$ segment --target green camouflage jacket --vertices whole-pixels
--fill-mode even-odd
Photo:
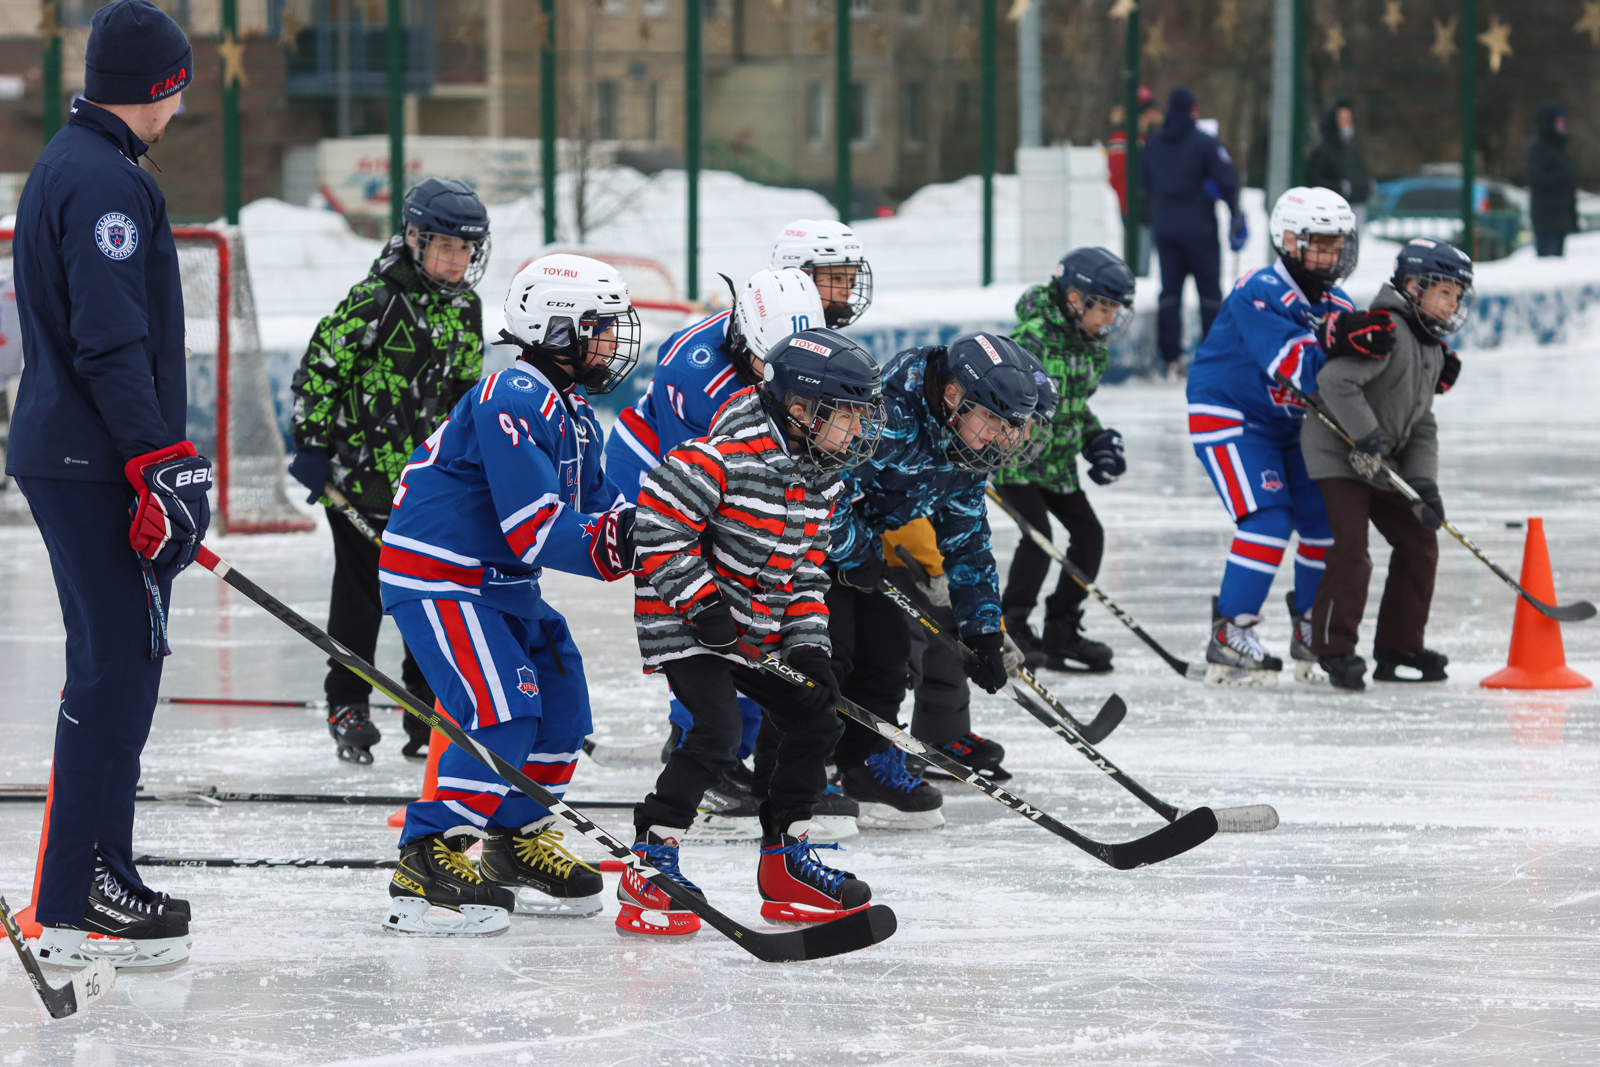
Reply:
[[[1106,346],[1088,338],[1065,316],[1054,283],[1033,286],[1019,299],[1016,309],[1019,324],[1011,331],[1012,338],[1040,358],[1060,393],[1060,403],[1053,420],[1051,439],[1044,452],[1027,468],[1004,470],[995,476],[996,484],[1036,484],[1051,492],[1070,494],[1079,488],[1077,459],[1089,439],[1103,428],[1086,403],[1095,391],[1109,359]]]
[[[293,432],[296,447],[327,449],[334,483],[362,513],[387,520],[397,481],[411,455],[481,376],[483,349],[481,301],[475,292],[456,295],[435,293],[424,286],[397,236],[384,247],[366,279],[356,285],[333,313],[320,322],[291,384],[294,397]]]

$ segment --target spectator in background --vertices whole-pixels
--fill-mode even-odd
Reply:
[[[1149,200],[1149,217],[1161,271],[1162,288],[1158,308],[1158,334],[1163,377],[1175,377],[1181,355],[1181,305],[1184,280],[1192,274],[1199,297],[1203,340],[1221,306],[1220,278],[1221,258],[1214,199],[1225,200],[1231,214],[1230,247],[1237,252],[1247,235],[1245,218],[1238,205],[1238,179],[1229,154],[1216,138],[1196,129],[1196,97],[1188,87],[1172,88],[1162,130],[1148,141],[1140,155],[1140,184]]]
[[[1126,223],[1128,210],[1127,199],[1127,134],[1124,108],[1120,105],[1112,109],[1111,118],[1114,129],[1108,141],[1107,150],[1110,182],[1119,200],[1120,211]],[[1138,125],[1139,145],[1142,151],[1149,133],[1162,124],[1162,112],[1155,103],[1153,91],[1148,86],[1140,85],[1137,97],[1140,110]],[[1141,201],[1138,221],[1140,235],[1138,261],[1134,266],[1136,276],[1148,276],[1151,241],[1148,220],[1148,205]]]
[[[1531,222],[1538,257],[1564,256],[1564,236],[1577,231],[1576,195],[1578,179],[1578,168],[1567,152],[1566,109],[1560,105],[1548,102],[1538,108],[1536,122],[1536,135],[1529,144],[1526,155],[1526,179],[1531,195]]]
[[[1320,128],[1320,141],[1307,160],[1307,186],[1329,188],[1345,198],[1355,212],[1358,234],[1364,229],[1372,184],[1367,167],[1355,138],[1355,126],[1350,101],[1338,98],[1323,112]]]

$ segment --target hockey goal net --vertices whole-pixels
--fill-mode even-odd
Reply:
[[[215,464],[217,491],[215,518],[222,533],[267,533],[311,530],[315,524],[294,508],[286,494],[286,452],[266,356],[260,341],[250,281],[238,228],[175,226],[172,230],[178,252],[185,313],[185,339],[189,351],[187,433],[202,455],[210,456]],[[12,230],[0,230],[0,261],[11,258]]]

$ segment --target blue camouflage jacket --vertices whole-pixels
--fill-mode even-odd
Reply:
[[[833,516],[829,562],[835,572],[861,565],[872,553],[881,552],[880,535],[926,516],[935,532],[962,638],[1002,630],[997,569],[992,555],[983,476],[954,467],[945,456],[945,432],[930,412],[924,391],[925,369],[933,348],[913,348],[896,355],[884,368],[882,378],[886,417],[882,438],[872,458],[842,475],[846,491]]]

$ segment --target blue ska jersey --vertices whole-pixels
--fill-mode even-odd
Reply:
[[[457,600],[482,604],[513,616],[536,619],[542,616],[538,579],[542,567],[608,580],[621,576],[614,509],[630,505],[601,468],[601,429],[587,400],[576,389],[565,397],[535,368],[521,362],[482,381],[459,402],[447,420],[416,450],[400,478],[379,561],[384,609],[412,600]]]
[[[1301,405],[1274,381],[1274,372],[1280,371],[1307,394],[1316,390],[1316,376],[1327,359],[1317,342],[1316,329],[1329,312],[1355,310],[1344,291],[1333,287],[1318,304],[1310,304],[1280,260],[1271,267],[1252,271],[1236,284],[1195,356],[1188,376],[1187,393],[1191,442],[1197,446],[1218,443],[1243,436],[1246,429],[1281,444],[1298,446],[1299,429],[1305,412]]]
[[[641,477],[660,465],[663,456],[686,441],[706,436],[716,414],[730,397],[743,388],[726,346],[726,329],[731,310],[710,317],[672,335],[659,348],[654,378],[639,401],[621,411],[606,449],[606,468],[631,501],[636,497]]]

